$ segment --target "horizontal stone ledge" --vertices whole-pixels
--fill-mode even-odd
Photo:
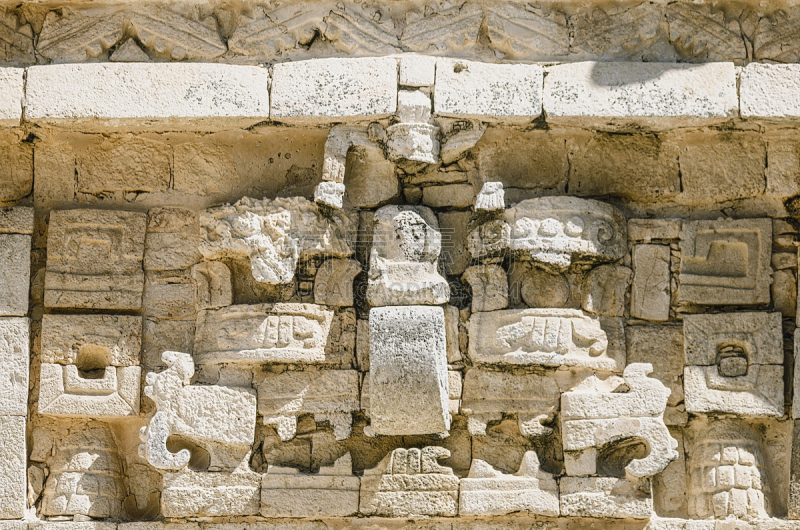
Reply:
[[[742,118],[757,118],[780,121],[788,119],[795,119],[800,117],[800,64],[765,64],[753,63],[741,69],[740,78],[740,110]]]
[[[582,126],[633,125],[657,128],[704,125],[727,120],[738,116],[738,100],[736,86],[736,72],[733,63],[684,64],[680,63],[588,62],[558,64],[548,68],[544,82],[543,105],[548,123]]]
[[[33,123],[88,128],[158,129],[171,124],[208,129],[228,127],[244,127],[269,119],[269,74],[266,69],[253,66],[193,63],[172,64],[108,63],[87,63],[28,67],[25,89],[25,118]]]

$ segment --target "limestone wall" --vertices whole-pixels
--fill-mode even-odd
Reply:
[[[798,7],[788,3],[760,4],[391,3],[177,4],[169,6],[107,1],[94,4],[25,3],[6,7],[0,35],[0,433],[0,528],[55,530],[509,528],[711,530],[800,528],[800,411],[795,410],[800,173]]]

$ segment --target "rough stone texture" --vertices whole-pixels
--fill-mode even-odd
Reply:
[[[678,297],[681,302],[710,305],[757,304],[769,302],[770,266],[770,254],[772,234],[772,225],[768,219],[728,220],[684,222],[681,232],[681,262]]]
[[[551,421],[558,407],[559,391],[556,382],[552,379],[534,374],[515,374],[503,372],[494,372],[473,368],[468,371],[465,378],[462,405],[462,411],[468,418],[468,429],[472,435],[485,435],[488,422],[501,419],[503,412],[516,413],[520,432],[527,436],[538,436],[552,431],[541,423]]]
[[[31,236],[18,234],[0,234],[0,268],[4,271],[0,281],[0,315],[7,316],[25,316],[28,312],[28,299],[30,279],[30,266]]]
[[[678,240],[681,228],[681,219],[629,219],[628,224],[628,237],[630,242],[638,242],[649,243],[654,240]]]
[[[475,199],[475,193],[473,187],[468,184],[452,184],[450,185],[423,187],[422,203],[433,208],[465,208],[471,206]]]
[[[477,265],[468,268],[462,276],[463,280],[469,284],[472,295],[472,312],[487,311],[492,311],[505,308],[508,304],[508,281],[505,271],[497,265]]]
[[[434,94],[434,113],[438,115],[501,121],[508,122],[524,122],[532,120],[541,114],[542,110],[541,90],[544,70],[538,65],[502,65],[443,58],[437,60]]]
[[[201,311],[197,318],[197,331],[194,343],[195,358],[199,364],[226,362],[252,364],[267,362],[311,362],[324,363],[326,359],[326,346],[329,340],[334,312],[313,304],[281,304],[235,305],[216,310]]]
[[[425,516],[455,516],[458,512],[458,498],[459,480],[450,468],[442,466],[437,462],[439,458],[450,456],[450,451],[440,447],[426,447],[422,449],[397,449],[388,454],[376,467],[365,471],[361,481],[360,510],[363,514],[390,517]]]
[[[450,424],[445,322],[443,309],[436,307],[409,306],[376,308],[370,309],[370,405],[371,427],[376,434],[402,435],[443,433],[449,430]]]
[[[233,301],[231,272],[228,266],[223,263],[211,261],[212,262],[203,262],[193,266],[190,272],[195,283],[195,305],[198,310],[219,308],[232,305]]]
[[[397,61],[392,58],[368,58],[348,59],[333,58],[329,59],[278,64],[273,68],[271,114],[272,119],[287,122],[313,122],[320,123],[351,119],[384,117],[394,113],[397,107]]]
[[[145,239],[146,215],[138,212],[89,210],[59,210],[51,213],[48,235],[47,270],[45,281],[45,306],[55,308],[79,308],[129,310],[140,310],[144,278],[142,267]]]
[[[25,100],[24,81],[23,83],[24,70],[20,68],[1,68],[0,73],[0,123],[4,126],[12,126],[19,125],[22,115],[22,107]]]
[[[565,477],[560,480],[560,511],[562,515],[584,517],[647,519],[652,512],[652,500],[648,479],[638,479],[630,480],[622,478],[602,477]]]
[[[60,364],[42,363],[39,387],[39,413],[52,416],[110,418],[115,417],[138,416],[140,399],[139,391],[141,378],[141,368],[137,366],[120,367],[110,366],[103,367],[101,378],[85,378],[76,364]]]
[[[0,439],[0,453],[2,457],[0,465],[0,510],[0,519],[18,519],[23,517],[26,507],[26,444],[25,440],[26,426],[26,416],[0,416],[0,431],[3,435]]]
[[[676,123],[681,124],[703,124],[736,116],[738,109],[735,69],[732,63],[710,63],[699,65],[656,63],[622,63],[578,62],[549,67],[544,84],[543,106],[549,120],[557,123],[588,122],[587,118],[609,119],[644,124]]]
[[[49,314],[42,317],[41,347],[41,361],[47,363],[72,364],[81,365],[81,370],[94,370],[112,366],[122,367],[139,365],[142,343],[142,317],[102,315],[61,315]]]
[[[189,268],[199,262],[201,257],[198,249],[199,241],[199,227],[196,214],[191,210],[180,208],[157,208],[149,211],[147,233],[145,242],[144,269],[160,271]]]
[[[435,80],[436,58],[424,55],[409,54],[400,56],[399,61],[399,86],[420,87],[434,85]]]
[[[742,117],[751,118],[755,117],[766,118],[792,118],[800,116],[800,105],[793,95],[800,89],[800,67],[793,65],[761,64],[754,63],[745,67],[740,73],[740,110]]]
[[[661,245],[636,245],[633,249],[633,263],[634,273],[631,294],[631,317],[654,321],[665,321],[669,319],[670,299],[670,247]]]
[[[0,415],[7,416],[13,415],[20,416],[27,416],[28,381],[29,375],[30,321],[26,318],[0,318]]]
[[[684,388],[686,395],[686,411],[691,412],[726,412],[749,416],[782,416],[784,412],[783,373],[783,339],[780,313],[737,313],[713,315],[688,315],[684,318],[685,350]]]
[[[684,400],[683,378],[684,360],[683,331],[681,327],[673,325],[669,326],[648,325],[644,326],[631,326],[626,329],[627,351],[627,363],[651,363],[654,369],[651,377],[658,379],[671,391],[667,403],[668,407],[675,407]]]
[[[285,372],[281,374],[268,374],[258,387],[258,412],[263,418],[264,424],[272,424],[283,441],[291,440],[296,434],[298,415],[312,413],[317,421],[327,421],[331,423],[337,440],[344,440],[350,436],[352,429],[351,413],[359,411],[359,373],[354,370],[324,370],[317,372]]]
[[[558,489],[557,482],[551,475],[540,470],[538,457],[534,451],[530,451],[525,454],[518,472],[513,475],[508,475],[498,471],[483,460],[473,460],[468,477],[460,480],[459,515],[501,515],[519,511],[526,511],[542,515],[555,516],[559,514]]]
[[[0,154],[3,158],[5,163],[0,175],[0,203],[11,203],[23,199],[31,193],[33,185],[33,150],[31,145],[23,143],[18,143],[18,138],[12,132],[7,138],[0,142]],[[9,210],[3,209],[3,213],[0,213],[0,218],[5,218]],[[24,206],[9,209],[10,211],[25,210]],[[3,219],[0,223],[0,227],[9,220]],[[0,231],[5,231],[1,228]]]
[[[591,271],[584,282],[582,308],[589,313],[601,316],[623,316],[625,308],[626,295],[631,282],[632,272],[628,267],[613,265],[600,265]]]
[[[440,266],[445,274],[452,275],[461,275],[471,263],[467,247],[468,227],[471,212],[440,212],[438,218],[442,242],[442,249],[439,260]]]
[[[214,516],[234,516],[257,515],[260,510],[260,499],[261,475],[248,471],[211,473],[197,473],[189,470],[179,473],[168,473],[164,474],[161,502],[162,511],[165,517]]]
[[[331,259],[324,262],[317,270],[314,286],[314,300],[317,304],[333,306],[353,306],[353,281],[358,274],[362,272],[362,267],[360,263],[354,260]]]
[[[624,360],[612,357],[608,350],[609,340],[597,319],[586,316],[580,310],[560,309],[513,309],[499,311],[474,313],[469,319],[469,354],[472,361],[480,364],[560,366],[584,366],[602,370],[619,371],[624,364]]]

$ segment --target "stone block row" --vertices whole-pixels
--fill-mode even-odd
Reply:
[[[793,96],[800,85],[800,65],[751,64],[741,70],[737,96],[737,73],[733,63],[696,64],[588,62],[565,63],[547,67],[530,64],[495,64],[444,58],[402,55],[372,58],[330,58],[277,64],[271,71],[257,66],[187,63],[177,64],[96,63],[51,65],[0,69],[0,124],[13,127],[23,119],[41,124],[68,124],[94,128],[158,128],[176,121],[203,129],[250,125],[267,120],[296,124],[322,124],[340,121],[363,121],[385,118],[398,112],[398,84],[402,87],[425,87],[433,93],[432,106],[434,116],[469,118],[508,123],[529,122],[543,115],[548,122],[579,125],[632,123],[659,128],[680,125],[703,125],[732,118],[783,119],[800,117],[800,105]]]

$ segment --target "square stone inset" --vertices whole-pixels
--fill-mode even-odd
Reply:
[[[679,302],[706,305],[765,304],[770,302],[770,265],[772,242],[772,224],[770,219],[755,219],[684,222],[680,236],[681,258]]]
[[[127,310],[140,310],[144,278],[142,266],[145,240],[146,214],[140,212],[89,210],[52,211],[50,218],[48,241],[48,253],[44,301],[48,308],[81,308]]]

